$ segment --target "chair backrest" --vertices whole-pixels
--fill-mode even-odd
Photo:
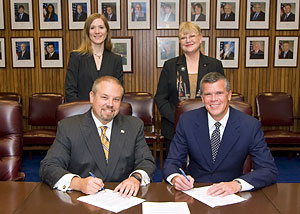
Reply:
[[[193,110],[204,106],[202,99],[198,98],[196,99],[189,99],[181,101],[176,105],[175,116],[175,128],[181,114],[185,112]],[[235,100],[231,100],[229,103],[230,106],[251,116],[252,114],[252,108],[250,104],[245,102]]]
[[[75,102],[71,102],[62,104],[57,107],[56,118],[57,122],[67,117],[68,117],[85,113],[86,112],[91,108],[92,104],[88,101],[77,101]],[[120,111],[121,114],[128,115],[132,115],[132,109],[130,104],[125,102],[121,102]]]
[[[154,99],[152,94],[147,92],[126,92],[123,97],[123,101],[131,104],[132,108],[132,115],[137,117],[143,120],[145,126],[153,126],[154,128],[155,122],[154,103]]]
[[[56,124],[56,110],[59,105],[64,103],[64,97],[62,94],[56,93],[36,93],[29,97],[29,104],[28,123],[29,125],[40,126],[55,126]]]
[[[20,94],[12,92],[0,92],[0,100],[11,100],[16,101],[20,104],[22,104],[22,98]]]
[[[293,103],[292,96],[284,92],[265,92],[257,95],[255,100],[256,100],[257,113],[261,121],[262,125],[267,126],[289,126],[293,125]]]
[[[232,92],[232,95],[231,100],[241,101],[244,102],[244,96],[241,94],[237,92]]]
[[[14,180],[15,176],[16,178],[21,168],[22,154],[22,132],[23,134],[22,125],[22,107],[18,102],[9,100],[0,100],[0,119],[1,123],[0,134],[0,181],[7,180]]]

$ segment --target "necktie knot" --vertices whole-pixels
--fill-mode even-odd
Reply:
[[[106,131],[108,127],[106,126],[100,126],[101,131],[105,136],[106,132]]]
[[[217,122],[213,125],[215,125],[216,129],[219,129],[221,125],[221,123],[219,122]]]

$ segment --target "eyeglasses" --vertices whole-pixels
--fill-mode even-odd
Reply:
[[[180,41],[194,40],[196,37],[197,36],[199,35],[191,34],[193,35],[188,35],[181,37],[180,36]]]

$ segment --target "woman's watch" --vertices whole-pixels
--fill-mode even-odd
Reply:
[[[133,174],[129,177],[133,177],[139,181],[140,184],[141,182],[142,181],[140,176],[139,176],[135,173]]]

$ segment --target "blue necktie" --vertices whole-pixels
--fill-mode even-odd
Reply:
[[[217,155],[220,144],[220,129],[221,123],[219,122],[217,122],[214,124],[216,128],[215,129],[212,134],[211,139],[211,144],[212,156],[213,162],[214,164]]]

